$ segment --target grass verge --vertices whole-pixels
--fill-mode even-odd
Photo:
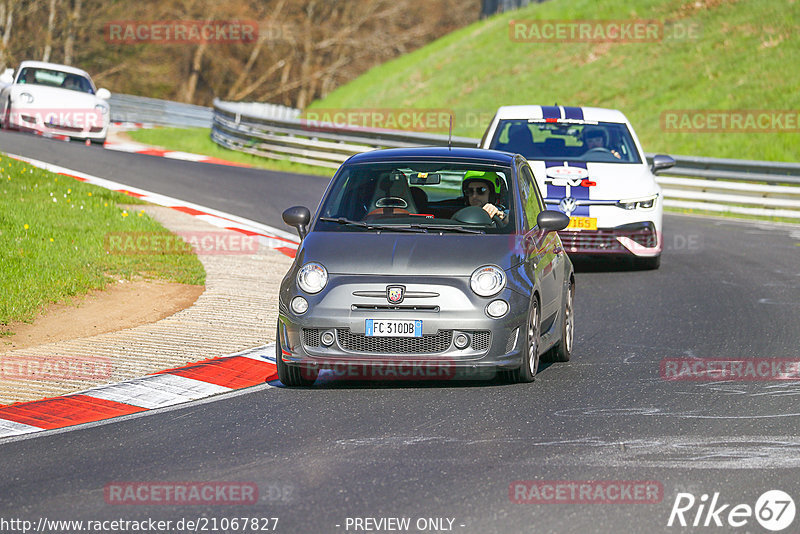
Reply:
[[[800,219],[792,218],[769,216],[752,215],[727,212],[723,212],[708,210],[691,209],[671,207],[664,207],[664,212],[678,213],[682,214],[697,215],[738,219],[786,223],[800,225]]]
[[[31,321],[46,305],[84,294],[93,289],[103,289],[109,281],[121,278],[155,278],[189,284],[204,284],[206,273],[195,254],[125,255],[108,253],[105,246],[106,235],[113,232],[165,233],[165,228],[138,209],[122,209],[117,205],[144,204],[137,199],[43,170],[0,154],[0,297],[0,326],[16,321]]]
[[[797,122],[799,104],[800,70],[789,66],[800,64],[800,11],[792,2],[769,0],[641,0],[623,5],[613,0],[550,0],[494,16],[447,35],[429,45],[377,67],[312,104],[311,109],[448,109],[455,112],[453,135],[480,137],[498,106],[520,104],[591,106],[621,109],[631,121],[647,152],[730,158],[781,161],[800,161]],[[565,40],[522,42],[510,37],[510,21],[551,21],[654,20],[664,24],[662,37],[654,42],[569,42]],[[662,122],[666,112],[686,109],[692,117],[714,110],[747,110],[788,111],[793,123],[784,122],[779,130],[725,131],[719,126],[709,126],[705,132],[671,131]]]
[[[269,159],[224,148],[212,141],[210,137],[210,128],[153,128],[132,131],[127,133],[134,141],[166,149],[200,154],[265,169],[286,172],[317,175],[330,177],[335,173],[333,169],[318,167],[280,160]]]

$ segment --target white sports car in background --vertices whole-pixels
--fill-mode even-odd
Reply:
[[[14,76],[8,69],[0,78],[0,103],[2,111],[0,121],[3,128],[34,132],[42,135],[92,141],[99,144],[104,143],[107,135],[110,113],[110,107],[107,101],[110,96],[108,89],[97,89],[88,74],[83,70],[64,65],[34,61],[23,61]]]
[[[529,161],[549,209],[557,209],[571,217],[570,225],[559,234],[567,252],[574,254],[608,254],[633,257],[642,268],[658,268],[662,249],[662,222],[663,198],[653,173],[673,166],[675,162],[670,156],[655,155],[652,167],[648,167],[643,150],[628,120],[620,111],[600,108],[526,105],[500,107],[480,142],[480,147],[521,154]]]

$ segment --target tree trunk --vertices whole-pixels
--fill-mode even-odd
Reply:
[[[184,96],[184,102],[193,103],[195,93],[200,75],[204,53],[206,49],[207,43],[204,42],[199,45],[195,51],[193,59],[191,71],[185,87]]]
[[[50,0],[48,21],[44,52],[43,51],[42,61],[49,62],[52,49],[53,35],[55,20],[56,0]]]
[[[80,26],[80,16],[82,0],[74,0],[74,6],[68,17],[68,21],[66,35],[64,45],[64,63],[71,66],[73,59],[74,47],[76,28]]]

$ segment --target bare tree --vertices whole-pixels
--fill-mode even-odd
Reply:
[[[47,29],[45,41],[45,46],[42,57],[42,61],[48,62],[52,51],[53,35],[55,27],[55,17],[57,0],[50,0],[49,5],[49,9]]]
[[[81,26],[81,14],[82,0],[73,0],[73,4],[67,18],[66,30],[66,34],[64,42],[64,63],[68,65],[72,64],[73,59],[75,38],[77,29]]]

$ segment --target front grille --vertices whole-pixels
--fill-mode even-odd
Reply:
[[[430,354],[443,352],[450,347],[452,338],[452,330],[441,330],[435,334],[428,334],[418,338],[386,337],[369,337],[363,334],[354,334],[348,329],[336,329],[337,337],[340,344],[345,350],[353,352],[399,354]]]
[[[566,252],[618,252],[623,253],[629,251],[617,239],[617,237],[627,237],[644,247],[651,248],[657,246],[657,236],[654,230],[650,228],[632,230],[607,230],[568,232],[563,231],[558,233]]]
[[[354,304],[350,307],[354,311],[414,311],[437,312],[440,310],[439,306],[434,306],[430,305],[426,306],[412,305],[378,305]]]
[[[512,351],[516,347],[517,337],[519,333],[519,327],[513,331],[508,340],[506,346],[505,352],[508,353]]]
[[[308,347],[320,347],[320,331],[317,329],[306,329],[302,329],[302,334],[303,344]]]
[[[64,131],[75,132],[82,132],[84,127],[78,127],[66,125],[63,125],[51,122],[44,125],[50,128],[57,129]]]
[[[473,331],[472,348],[477,351],[484,351],[488,349],[490,344],[491,334],[489,331]]]

